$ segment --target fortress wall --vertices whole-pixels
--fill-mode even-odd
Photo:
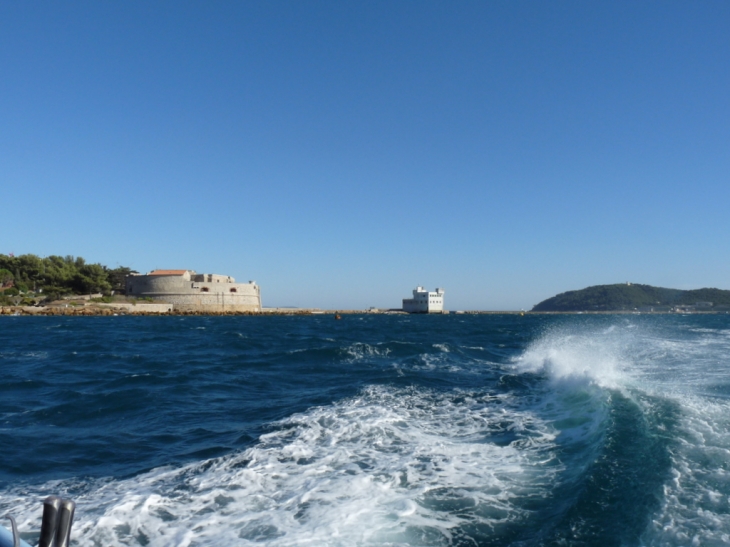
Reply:
[[[191,281],[183,276],[148,276],[141,275],[137,276],[131,276],[127,278],[126,283],[127,294],[130,296],[151,296],[146,293],[173,293],[187,290],[191,290]]]
[[[128,276],[127,281],[127,295],[131,297],[146,297],[173,304],[175,310],[184,311],[261,311],[260,288],[252,283],[206,282],[191,281],[183,276],[158,276]],[[222,278],[228,276],[215,276]]]
[[[235,279],[229,276],[214,274],[196,274],[192,279],[199,282],[216,283],[235,283]]]

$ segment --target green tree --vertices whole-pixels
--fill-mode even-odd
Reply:
[[[109,292],[111,288],[107,275],[106,269],[102,266],[98,264],[85,264],[82,262],[78,272],[74,275],[71,286],[77,294],[81,294],[99,292]],[[76,264],[80,264],[77,260]]]
[[[136,273],[131,268],[125,267],[118,267],[107,272],[110,285],[112,290],[118,291],[125,288],[125,283],[126,277],[132,273]]]
[[[91,264],[81,257],[52,255],[43,259],[31,254],[21,255],[17,257],[0,254],[0,272],[6,272],[0,275],[0,286],[11,282],[17,288],[41,290],[46,294],[62,295],[70,293],[85,294],[97,292],[107,293],[114,288],[119,289],[123,287],[125,276],[132,272],[129,268],[121,267],[111,270],[100,264]]]
[[[0,287],[10,286],[14,280],[14,276],[12,272],[8,269],[2,268],[0,271]]]
[[[22,282],[31,287],[35,287],[42,278],[43,268],[43,264],[42,259],[35,255],[28,254],[17,257],[17,261],[16,282]]]

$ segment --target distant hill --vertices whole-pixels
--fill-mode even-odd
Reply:
[[[678,305],[691,306],[701,302],[712,302],[712,308],[720,307],[725,308],[730,307],[730,290],[723,290],[712,288],[707,288],[692,290],[684,290],[655,287],[647,285],[624,283],[620,284],[591,286],[585,289],[565,292],[543,301],[533,307],[532,311],[620,311],[651,307],[656,308],[670,308]]]

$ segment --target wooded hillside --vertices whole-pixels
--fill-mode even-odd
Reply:
[[[622,283],[620,284],[591,286],[585,289],[565,292],[543,301],[533,307],[533,311],[622,311],[650,307],[692,306],[700,302],[711,302],[714,307],[725,307],[730,306],[730,291],[713,288],[707,288],[692,290],[684,290],[656,287],[648,285]]]

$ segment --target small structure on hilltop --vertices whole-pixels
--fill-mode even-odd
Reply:
[[[410,313],[444,313],[443,302],[444,289],[440,288],[436,288],[435,292],[430,292],[419,285],[413,292],[413,297],[408,299],[403,299],[403,311]]]
[[[125,281],[126,293],[128,297],[149,298],[173,304],[175,311],[225,312],[232,311],[261,311],[260,287],[253,280],[246,283],[236,283],[233,277],[214,274],[199,274],[191,270],[154,270],[145,275],[141,274],[132,274],[127,276]]]

